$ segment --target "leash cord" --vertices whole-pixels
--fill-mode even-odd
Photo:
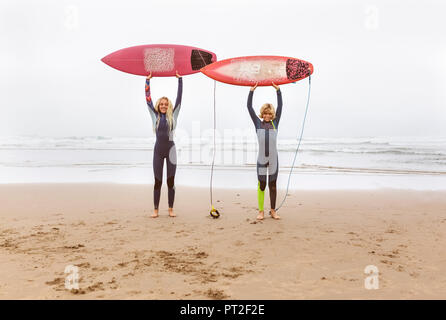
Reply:
[[[210,197],[211,207],[214,208],[213,205],[213,175],[215,158],[216,148],[216,142],[215,138],[216,128],[216,82],[214,79],[214,104],[213,109],[214,113],[213,115],[214,119],[213,124],[214,125],[213,132],[213,156],[211,168],[210,187]]]
[[[285,201],[287,197],[289,189],[290,181],[295,162],[297,155],[302,139],[306,120],[309,105],[311,89],[311,75],[309,75],[309,85],[307,99],[306,107],[304,117],[300,134],[298,141],[298,144],[295,152],[293,162],[290,171],[287,184],[286,192],[284,197],[281,203],[277,209],[275,210],[277,211],[281,208]]]

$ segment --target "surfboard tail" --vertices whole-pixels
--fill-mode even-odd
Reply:
[[[291,58],[287,60],[286,65],[286,70],[287,78],[290,80],[299,80],[309,76],[313,73],[313,65],[310,63],[302,60],[296,59],[291,59]]]

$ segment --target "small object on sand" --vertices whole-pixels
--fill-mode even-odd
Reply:
[[[212,205],[212,208],[210,212],[210,215],[215,219],[219,218],[220,215],[217,209],[215,209]]]

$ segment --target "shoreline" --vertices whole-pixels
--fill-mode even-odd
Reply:
[[[349,187],[326,188],[322,187],[316,188],[293,188],[290,186],[288,194],[298,192],[371,192],[394,191],[421,192],[446,193],[446,186],[439,188],[415,188],[396,186],[386,186],[364,187],[356,188],[351,186]],[[153,189],[153,183],[141,182],[128,182],[106,181],[72,181],[60,182],[56,181],[44,182],[36,182],[0,182],[0,188],[5,187],[16,187],[20,186],[24,187],[29,186],[54,186],[58,185],[65,186],[73,185],[74,186],[85,185],[94,186],[92,185],[103,186],[129,186],[150,188]],[[257,190],[255,186],[251,188],[228,186],[214,186],[212,190],[239,191],[250,191]],[[175,182],[175,187],[178,188],[203,190],[209,192],[209,186],[198,186],[179,183]],[[282,186],[277,188],[278,194],[277,201],[282,196],[287,188]],[[167,191],[165,188],[166,183],[163,179],[162,190]],[[266,187],[266,191],[268,191],[268,187]]]

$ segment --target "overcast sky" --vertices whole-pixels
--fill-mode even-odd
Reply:
[[[151,122],[144,100],[144,78],[117,71],[102,63],[100,59],[113,51],[130,46],[157,43],[191,45],[215,52],[219,60],[246,55],[279,55],[290,56],[310,61],[315,67],[306,136],[318,137],[405,136],[446,136],[446,5],[444,1],[314,1],[175,1],[63,1],[1,0],[0,8],[0,135],[80,136],[87,135],[114,136],[152,136]],[[212,126],[213,81],[200,73],[184,77],[184,97],[178,127],[190,132],[193,125],[206,129]],[[252,125],[246,109],[248,88],[217,83],[217,119],[219,128],[244,128]],[[304,110],[309,81],[303,80],[295,84],[282,85],[284,107],[280,131],[283,138],[297,135]],[[173,78],[154,78],[152,82],[152,95],[154,99],[164,94],[175,100],[177,80]],[[274,88],[259,88],[253,98],[256,109],[266,101],[276,104]]]

